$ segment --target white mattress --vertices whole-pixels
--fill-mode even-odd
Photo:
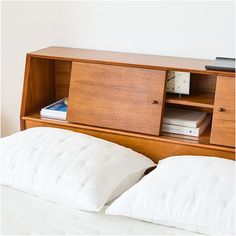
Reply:
[[[59,235],[66,234],[132,234],[144,234],[167,235],[200,235],[190,232],[170,227],[162,226],[135,220],[123,217],[104,215],[104,210],[100,213],[92,213],[80,211],[64,207],[28,194],[21,192],[5,186],[1,186],[1,234],[15,234],[19,235],[22,234],[26,235],[31,234],[55,234]]]

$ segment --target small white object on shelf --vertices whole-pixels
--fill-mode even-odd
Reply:
[[[190,72],[169,71],[168,71],[167,73],[167,77],[166,92],[171,93],[185,94],[189,94],[190,90]]]
[[[55,119],[66,120],[67,108],[67,98],[64,98],[60,100],[41,109],[40,114],[41,117],[44,118]]]
[[[206,130],[209,125],[211,120],[211,116],[209,115],[201,122],[200,126],[195,128],[191,127],[180,126],[167,124],[162,124],[161,131],[164,132],[177,134],[186,135],[197,137],[198,137]]]
[[[207,114],[207,112],[204,112],[191,110],[176,108],[166,107],[165,110],[163,119],[163,123],[165,124],[181,126],[195,128],[197,128],[200,124],[205,118]]]

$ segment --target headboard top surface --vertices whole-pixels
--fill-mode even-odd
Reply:
[[[40,50],[29,53],[28,55],[39,57],[47,58],[68,60],[77,61],[83,61],[97,63],[112,64],[119,65],[136,66],[145,68],[160,69],[169,69],[183,71],[189,71],[201,73],[206,74],[212,74],[234,76],[235,73],[229,72],[206,70],[204,65],[210,64],[214,61],[211,60],[179,57],[166,56],[162,56],[147,54],[128,53],[97,50],[60,47],[53,46],[46,48]]]

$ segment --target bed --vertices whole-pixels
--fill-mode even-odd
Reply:
[[[157,166],[148,158],[125,147],[95,137],[66,130],[52,128],[38,127],[19,132],[0,140],[2,170],[0,174],[1,190],[1,233],[5,235],[51,234],[64,235],[88,234],[92,235],[105,234],[144,234],[167,235],[213,235],[223,229],[230,233],[233,229],[235,202],[235,194],[233,177],[234,173],[234,161],[221,158],[197,156],[175,156],[161,160]],[[146,174],[143,178],[144,170]]]
[[[209,235],[235,234],[234,224],[235,216],[235,176],[234,161],[235,155],[234,110],[234,79],[235,73],[205,70],[205,66],[210,61],[195,59],[157,56],[57,47],[51,47],[27,54],[20,118],[22,131],[0,139],[1,161],[0,181],[2,185],[1,216],[2,234],[157,234],[161,235],[202,233]],[[183,107],[190,112],[194,110],[206,112],[214,116],[210,127],[196,139],[190,139],[184,135],[177,136],[161,132],[164,110],[168,107]],[[181,97],[166,93],[166,85],[167,75],[172,71],[191,72],[190,95]],[[48,119],[40,115],[41,108],[65,98],[67,107],[66,120]]]

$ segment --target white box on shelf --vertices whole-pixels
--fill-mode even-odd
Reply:
[[[199,127],[195,128],[191,127],[187,127],[174,125],[168,124],[163,123],[161,129],[162,132],[174,133],[175,134],[187,135],[191,136],[198,137],[206,130],[209,125],[211,120],[211,116],[209,114],[201,123]]]
[[[169,71],[168,71],[167,73],[167,77],[166,92],[171,93],[185,94],[189,94],[190,92],[190,72]]]
[[[164,112],[163,123],[166,124],[181,126],[191,127],[195,128],[199,126],[200,124],[205,118],[207,114],[207,112],[196,111],[192,110],[178,108],[166,107]]]

